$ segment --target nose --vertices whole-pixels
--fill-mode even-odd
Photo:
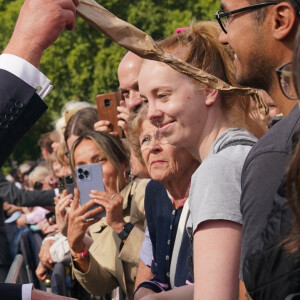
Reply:
[[[225,45],[228,44],[228,36],[222,29],[219,35],[219,42]]]
[[[126,100],[126,105],[130,110],[134,110],[135,107],[139,105],[143,102],[140,96],[140,93],[137,91],[130,91],[130,95],[129,95],[128,99],[124,99]]]
[[[160,153],[162,150],[161,146],[160,141],[155,138],[153,138],[149,145],[149,151],[152,153]]]
[[[150,120],[153,125],[157,126],[157,123],[159,123],[163,116],[163,112],[157,108],[156,103],[156,101],[150,101],[148,98],[148,109],[147,118]]]

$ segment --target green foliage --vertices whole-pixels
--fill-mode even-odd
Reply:
[[[79,17],[75,29],[71,32],[64,31],[57,41],[45,51],[40,67],[41,71],[50,79],[54,88],[45,100],[49,108],[47,112],[23,139],[10,158],[21,162],[28,159],[35,159],[39,157],[39,150],[36,143],[41,133],[51,130],[54,120],[59,117],[61,108],[67,101],[76,99],[93,102],[97,94],[116,90],[118,86],[117,75],[118,65],[126,51],[94,29]],[[99,3],[122,19],[126,20],[149,34],[155,39],[161,39],[173,33],[176,28],[188,26],[192,19],[203,20],[211,20],[219,6],[219,1],[210,0],[103,0],[98,0]],[[1,26],[0,49],[4,49],[11,35],[23,0],[0,0],[0,12]]]

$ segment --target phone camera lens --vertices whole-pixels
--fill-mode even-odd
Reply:
[[[84,170],[83,174],[87,177],[89,175],[89,171],[88,170]]]
[[[82,168],[78,168],[78,173],[83,173],[83,169]]]
[[[104,102],[105,107],[109,107],[111,102],[111,99],[105,99]]]
[[[78,175],[79,179],[83,180],[84,179],[84,175],[82,174],[80,174]]]

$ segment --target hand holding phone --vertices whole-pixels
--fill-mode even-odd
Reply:
[[[96,101],[97,105],[99,120],[101,121],[105,120],[110,122],[109,129],[113,132],[117,132],[120,138],[122,138],[124,134],[123,134],[122,130],[123,129],[118,126],[118,116],[117,118],[118,112],[117,108],[120,104],[121,98],[121,93],[119,92],[113,92],[111,93],[101,94],[96,97]]]

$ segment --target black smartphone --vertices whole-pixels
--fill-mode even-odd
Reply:
[[[73,179],[73,176],[71,174],[64,176],[65,189],[67,190],[67,194],[71,194],[74,195],[74,191],[75,183]]]
[[[58,178],[58,182],[57,186],[58,184],[59,193],[61,194],[65,189],[65,182],[64,177],[60,177]]]

